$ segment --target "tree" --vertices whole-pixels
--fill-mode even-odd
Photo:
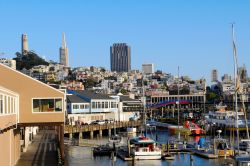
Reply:
[[[126,89],[122,88],[120,91],[120,93],[125,94],[128,92]]]
[[[38,56],[36,53],[30,51],[26,54],[28,55],[22,55],[21,53],[17,52],[16,55],[17,57],[12,59],[16,60],[16,69],[18,70],[22,70],[24,68],[28,70],[35,66],[42,65],[47,65],[48,67],[49,63],[48,62]]]

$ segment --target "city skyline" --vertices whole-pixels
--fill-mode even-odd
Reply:
[[[61,44],[61,36],[62,32],[66,32],[69,51],[69,58],[70,66],[74,67],[81,66],[102,66],[109,69],[110,63],[110,58],[109,46],[115,43],[123,42],[131,45],[131,60],[132,64],[131,69],[140,69],[142,64],[147,63],[154,63],[156,68],[177,76],[177,66],[180,66],[180,75],[188,75],[195,79],[202,77],[210,80],[210,72],[215,67],[220,73],[219,79],[224,74],[233,74],[233,59],[230,23],[235,22],[236,40],[238,51],[239,66],[243,66],[244,62],[249,70],[248,64],[250,51],[247,44],[250,43],[250,24],[247,17],[250,13],[248,9],[250,2],[226,1],[219,1],[199,2],[191,0],[187,2],[183,1],[159,1],[155,2],[149,1],[137,1],[115,2],[107,0],[108,1],[77,1],[74,4],[66,1],[53,1],[55,2],[44,1],[39,3],[30,1],[20,2],[16,1],[4,2],[0,2],[1,10],[2,30],[0,42],[0,51],[5,53],[4,57],[11,58],[15,57],[15,52],[21,51],[20,44],[20,35],[26,33],[29,37],[29,50],[35,50],[41,57],[45,56],[47,60],[59,61],[58,49]],[[119,12],[127,8],[129,8],[129,11]],[[22,10],[26,8],[30,10]]]

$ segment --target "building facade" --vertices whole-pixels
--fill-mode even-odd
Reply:
[[[64,93],[26,75],[18,71],[12,69],[0,63],[0,75],[4,77],[4,79],[0,79],[0,148],[1,146],[0,157],[1,165],[11,166],[16,164],[20,156],[21,152],[25,152],[28,146],[31,142],[33,129],[35,129],[40,126],[53,126],[57,130],[59,146],[61,150],[62,157],[64,158],[64,136],[65,102],[65,97]]]
[[[150,74],[154,73],[154,64],[142,64],[142,73],[146,74]]]
[[[0,58],[0,63],[1,63],[11,68],[16,70],[16,61],[15,60],[2,58],[1,60]]]
[[[129,46],[125,43],[116,43],[111,46],[110,49],[110,55],[111,71],[122,72],[129,72],[131,69],[131,51],[130,46]]]
[[[218,71],[215,69],[213,69],[211,73],[211,82],[217,82],[218,80]]]

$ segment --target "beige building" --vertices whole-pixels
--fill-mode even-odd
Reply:
[[[0,59],[0,63],[5,64],[5,65],[10,67],[14,69],[16,69],[16,60],[2,58]]]
[[[0,148],[1,146],[0,157],[1,165],[8,166],[15,165],[18,160],[20,156],[21,151],[25,151],[27,147],[30,142],[30,133],[35,132],[38,126],[54,126],[57,131],[59,144],[61,151],[62,156],[64,157],[64,148],[63,139],[64,127],[65,97],[64,93],[47,85],[21,73],[6,66],[0,63],[0,77],[3,79],[0,79]]]

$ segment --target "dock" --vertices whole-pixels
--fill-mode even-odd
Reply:
[[[65,125],[64,130],[64,134],[68,134],[70,139],[71,138],[73,137],[73,134],[77,134],[79,135],[79,139],[82,139],[82,133],[90,132],[90,138],[93,139],[94,137],[94,133],[95,131],[99,131],[99,136],[102,137],[102,134],[104,130],[108,130],[109,136],[111,136],[111,130],[114,129],[124,128],[131,127],[138,127],[142,125],[142,121],[138,121],[140,120],[136,121],[128,121],[122,122],[106,123],[101,125],[97,124],[93,125],[79,125],[75,126],[69,125]]]
[[[218,157],[218,155],[212,153],[206,152],[203,150],[191,149],[189,150],[187,150],[195,155],[208,159],[217,159]]]
[[[128,156],[128,152],[123,150],[124,149],[118,149],[117,152],[117,156],[121,159],[125,161],[132,161],[133,159],[133,158]]]

